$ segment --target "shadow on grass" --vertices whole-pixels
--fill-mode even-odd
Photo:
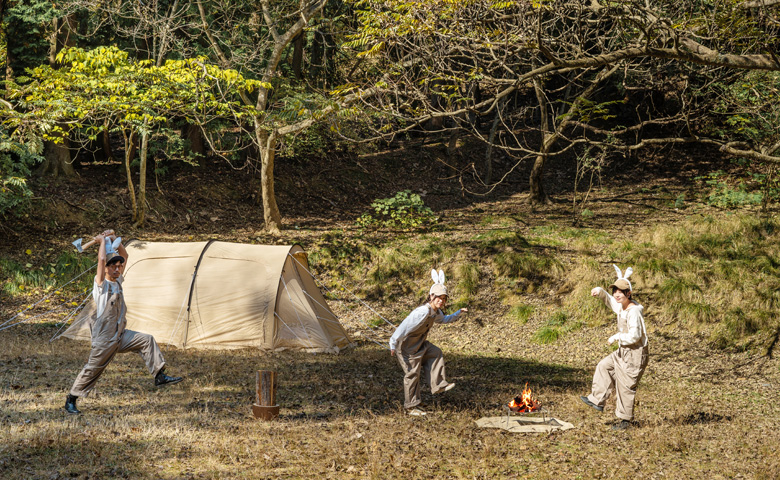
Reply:
[[[48,478],[52,479],[75,478],[146,478],[154,469],[150,466],[139,464],[137,460],[128,461],[128,452],[144,452],[154,441],[128,441],[124,439],[118,442],[100,441],[89,438],[82,434],[75,434],[67,437],[41,439],[39,442],[29,441],[7,446],[0,461],[0,478]]]
[[[277,402],[281,407],[280,420],[323,420],[364,413],[375,415],[393,414],[403,410],[402,370],[390,353],[373,344],[365,344],[334,355],[315,355],[298,352],[281,352],[265,355],[250,351],[206,352],[178,352],[190,361],[171,360],[171,364],[185,369],[193,390],[209,382],[221,387],[198,397],[216,399],[220,397],[241,398],[244,403],[234,407],[245,408],[255,400],[255,371],[272,370],[277,373]],[[432,396],[428,387],[423,385],[423,403],[454,411],[495,409],[500,413],[500,405],[519,394],[526,382],[541,395],[550,391],[582,391],[590,383],[591,373],[578,369],[517,358],[490,356],[461,355],[445,352],[448,379],[457,383],[456,389],[441,395]],[[212,404],[210,411],[221,407]]]
[[[254,349],[211,351],[178,349],[163,346],[169,373],[186,377],[181,384],[155,389],[138,354],[118,354],[97,384],[98,391],[117,405],[129,405],[162,390],[170,392],[159,400],[172,403],[164,408],[177,414],[246,415],[255,401],[255,375],[258,370],[277,371],[277,403],[282,407],[280,419],[330,419],[364,413],[383,415],[400,411],[403,400],[402,372],[395,358],[374,343],[364,343],[336,354],[315,354],[293,351],[285,351],[266,354]],[[491,355],[466,355],[447,352],[444,346],[448,380],[456,382],[456,389],[434,397],[423,384],[423,402],[453,411],[495,409],[520,393],[527,382],[539,399],[545,404],[545,392],[581,392],[588,387],[592,372],[560,365],[548,364],[522,358]],[[63,339],[47,344],[51,328],[25,327],[16,332],[14,352],[0,352],[0,361],[7,372],[14,371],[14,382],[31,393],[64,399],[71,383],[87,359],[89,344]],[[13,388],[7,381],[0,391]],[[11,402],[6,408],[15,410]]]

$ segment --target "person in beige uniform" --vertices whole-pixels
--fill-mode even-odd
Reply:
[[[99,243],[97,270],[93,288],[93,298],[95,302],[95,313],[89,318],[91,334],[91,349],[88,361],[76,378],[66,400],[64,408],[69,414],[79,414],[76,404],[77,398],[88,394],[116,353],[137,352],[142,356],[150,373],[155,376],[155,385],[159,386],[181,382],[182,377],[170,377],[163,372],[165,360],[153,336],[126,329],[126,307],[123,296],[122,288],[124,264],[128,256],[126,249],[120,244],[115,252],[107,253],[106,245],[113,237],[108,230],[94,239]]]
[[[428,414],[418,406],[421,404],[421,378],[424,373],[433,394],[441,393],[452,389],[456,384],[446,381],[444,360],[442,350],[427,340],[427,336],[434,323],[449,323],[456,320],[463,313],[468,312],[467,308],[459,309],[455,314],[445,315],[442,310],[448,298],[447,288],[444,284],[445,277],[442,271],[431,270],[434,283],[429,292],[428,302],[412,311],[398,327],[389,340],[391,355],[396,357],[404,373],[404,407],[411,416],[422,416]]]
[[[618,267],[613,265],[619,278],[609,287],[612,295],[600,287],[593,288],[590,295],[598,297],[617,314],[618,332],[607,340],[609,344],[618,342],[619,348],[598,363],[593,379],[591,395],[579,397],[584,403],[600,412],[602,411],[607,400],[614,391],[616,395],[616,408],[615,415],[621,420],[612,427],[619,430],[627,429],[633,419],[633,410],[637,386],[644,372],[648,362],[648,340],[643,315],[643,306],[631,299],[632,287],[628,278],[634,270],[629,266],[624,275]]]

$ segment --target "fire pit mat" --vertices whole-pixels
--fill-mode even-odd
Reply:
[[[574,428],[573,424],[551,417],[544,418],[528,417],[512,417],[503,416],[499,417],[483,417],[476,421],[477,426],[484,428],[499,428],[514,433],[549,433],[555,431],[564,431]]]

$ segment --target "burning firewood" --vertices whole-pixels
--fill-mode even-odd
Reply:
[[[539,410],[541,406],[540,402],[535,399],[532,395],[532,392],[527,383],[521,395],[517,396],[508,404],[508,408],[514,412],[523,413],[533,412]]]

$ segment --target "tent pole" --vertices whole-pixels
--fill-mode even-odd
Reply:
[[[190,320],[190,314],[192,297],[195,283],[199,267],[207,249],[216,241],[211,238],[204,247],[194,268],[194,270],[187,303],[187,319],[182,347],[185,348],[187,343]]]

